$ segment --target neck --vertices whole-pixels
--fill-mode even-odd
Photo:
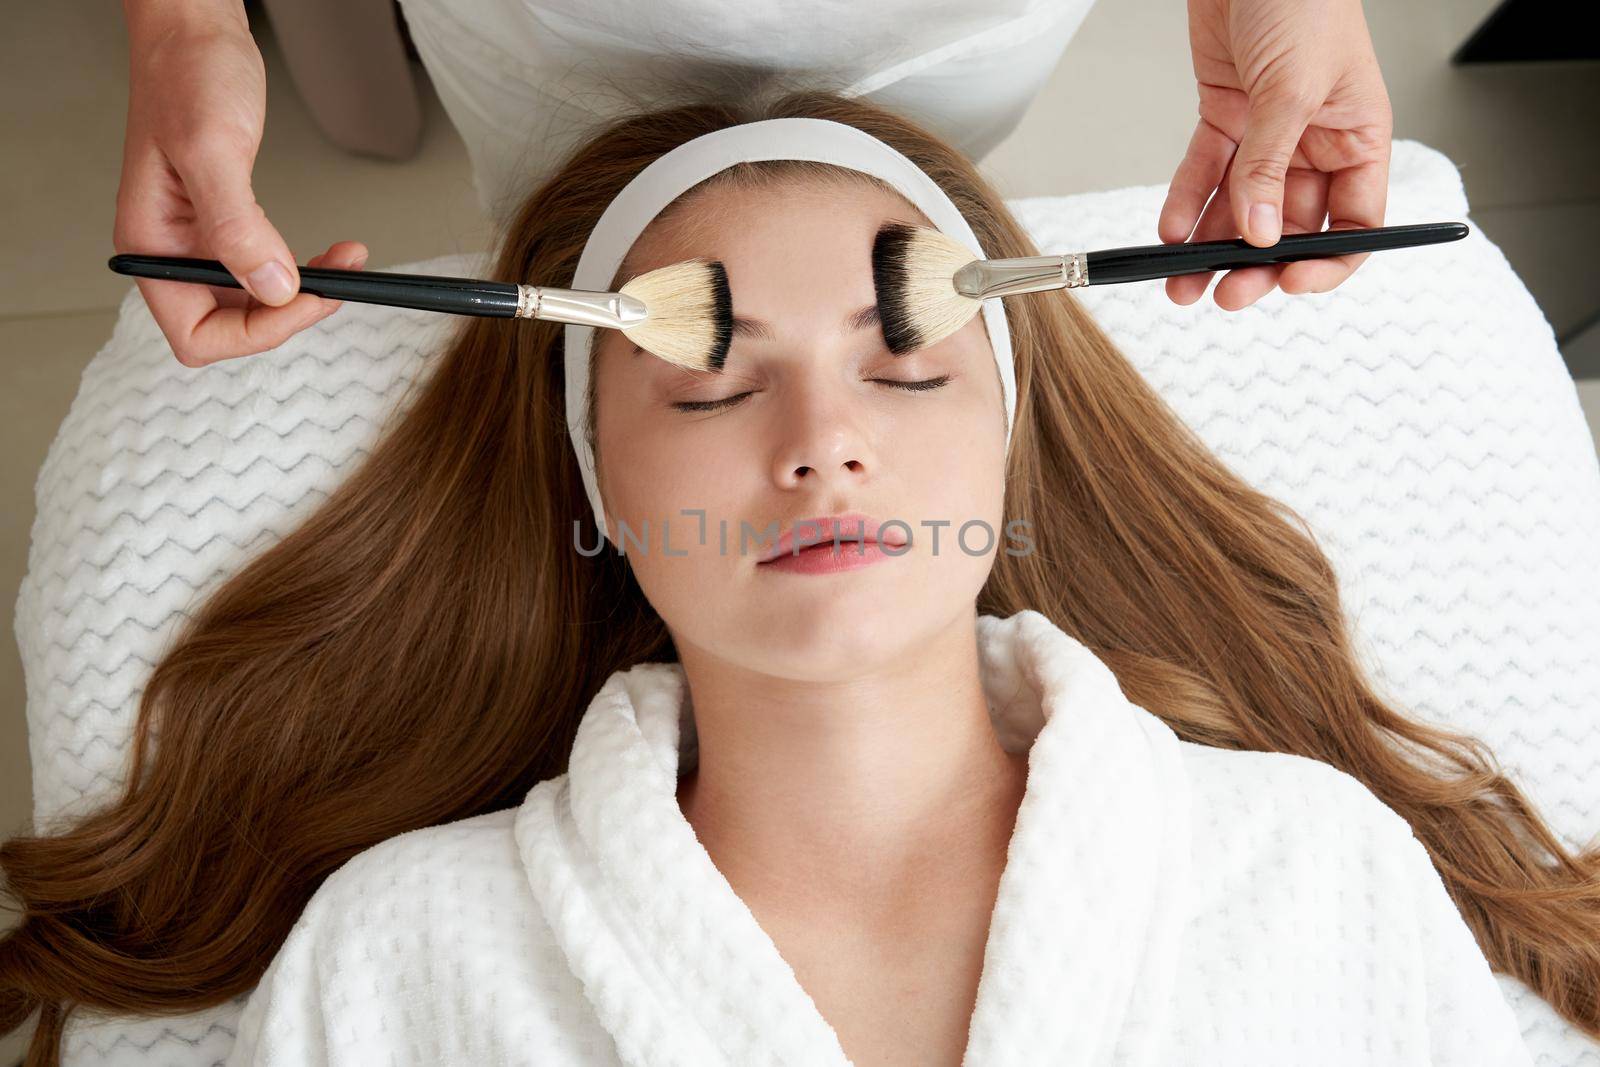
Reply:
[[[743,670],[681,644],[678,651],[692,695],[699,764],[680,779],[677,798],[687,820],[719,870],[744,900],[797,910],[837,909],[866,917],[874,904],[903,919],[909,906],[992,889],[1003,867],[1027,775],[1027,753],[1008,754],[997,740],[982,689],[973,617],[965,614],[906,657],[867,674],[836,682],[795,681]]]

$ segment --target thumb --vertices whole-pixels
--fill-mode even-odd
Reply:
[[[1232,165],[1231,200],[1240,233],[1253,244],[1263,246],[1275,244],[1281,236],[1284,187],[1288,165],[1316,107],[1287,94],[1269,92],[1251,100],[1244,133]]]
[[[270,305],[285,305],[295,296],[301,279],[287,244],[256,201],[251,188],[249,159],[226,154],[212,153],[190,161],[179,173],[195,208],[200,234],[213,255],[257,300]]]

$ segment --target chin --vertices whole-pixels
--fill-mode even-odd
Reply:
[[[799,592],[788,598],[770,597],[747,616],[751,621],[728,636],[748,649],[748,656],[740,656],[754,667],[776,675],[820,681],[853,677],[876,664],[892,661],[920,639],[920,627],[928,625],[932,618],[920,604],[881,589],[856,597],[820,588],[825,582],[814,582],[815,590]]]

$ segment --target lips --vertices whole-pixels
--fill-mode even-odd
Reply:
[[[800,551],[804,553],[811,545],[833,550],[833,543],[836,537],[841,550],[851,547],[858,541],[878,543],[902,548],[907,542],[904,534],[898,527],[892,527],[880,536],[880,525],[878,521],[864,514],[853,512],[826,516],[818,516],[796,520],[788,529],[784,530],[773,549],[766,553],[759,562],[764,564],[794,552],[796,544],[800,545]]]

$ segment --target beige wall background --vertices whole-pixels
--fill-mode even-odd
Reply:
[[[118,303],[132,281],[107,270],[127,96],[126,38],[117,5],[79,2],[14,5],[0,44],[0,159],[0,450],[0,602],[9,618],[26,565],[37,472],[86,365],[110,336]],[[1560,337],[1576,333],[1563,349],[1596,433],[1600,437],[1600,327],[1575,332],[1600,306],[1600,274],[1593,265],[1600,229],[1600,62],[1574,62],[1453,68],[1447,57],[1494,5],[1494,0],[1439,0],[1430,4],[1367,3],[1366,12],[1394,108],[1396,137],[1418,138],[1460,164],[1475,222],[1504,250]],[[1056,74],[1017,130],[984,164],[1006,196],[1057,194],[1169,181],[1194,127],[1195,101],[1182,0],[1104,0],[1091,11]],[[255,172],[256,195],[302,263],[338,239],[358,239],[370,246],[372,269],[443,253],[486,247],[490,232],[476,205],[464,150],[416,63],[424,92],[426,131],[418,155],[401,164],[351,156],[326,141],[293,89],[270,27],[258,9],[250,12],[268,71],[268,121]],[[0,835],[26,831],[32,816],[22,668],[14,637],[0,640]],[[26,1034],[0,1040],[0,1065],[20,1061]]]

